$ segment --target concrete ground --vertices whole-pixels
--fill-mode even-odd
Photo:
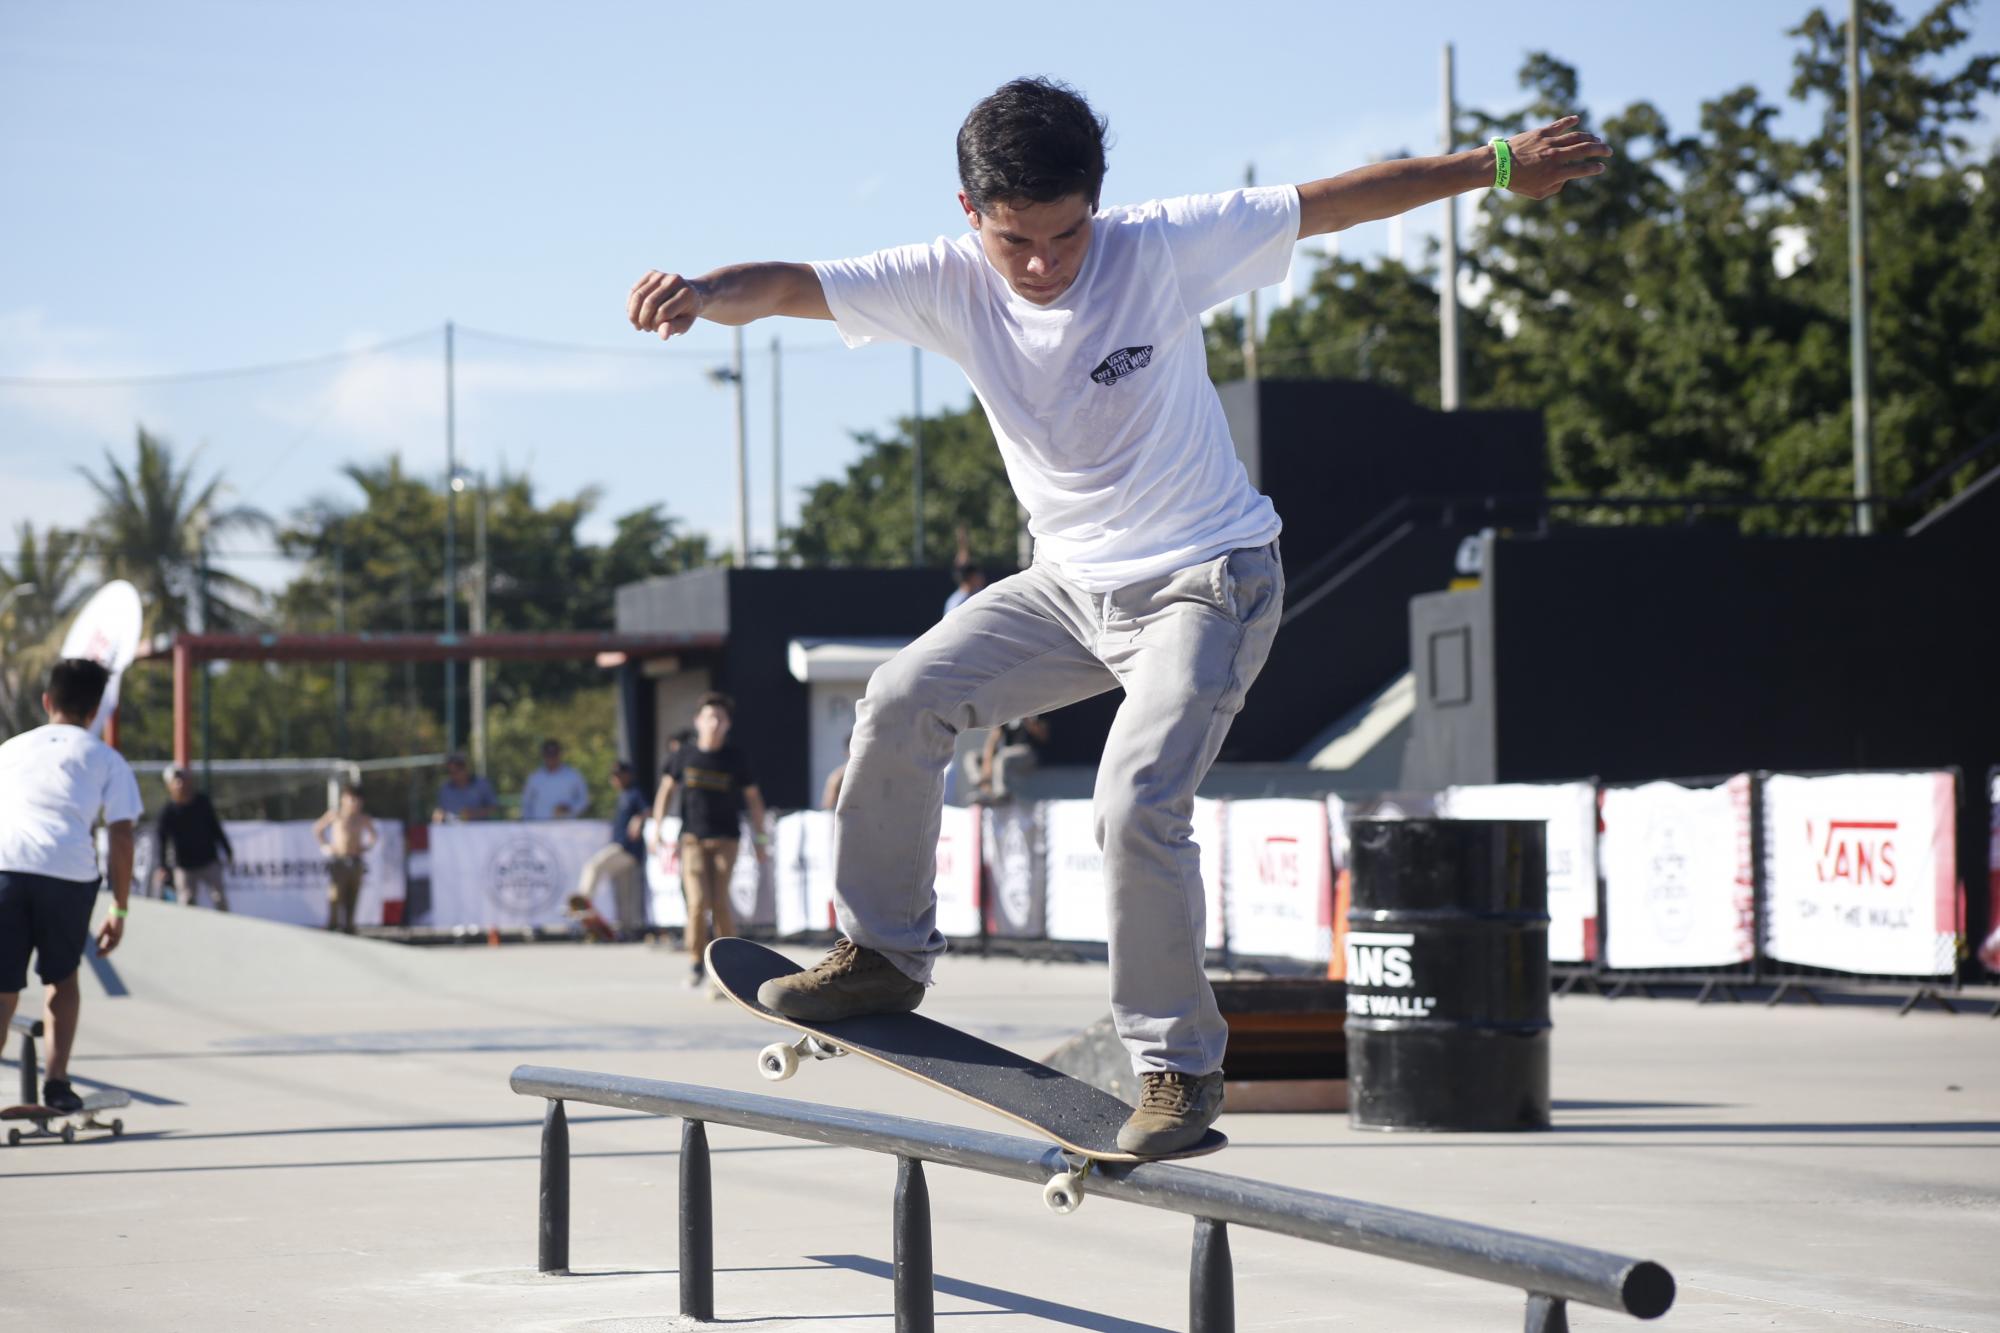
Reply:
[[[1012,1132],[968,1105],[854,1060],[810,1067],[789,1084],[764,1085],[752,1062],[774,1030],[683,985],[679,958],[644,946],[417,949],[136,902],[125,948],[85,980],[85,1028],[74,1074],[134,1092],[124,1139],[0,1148],[0,1328],[254,1330],[286,1328],[642,1331],[676,1328],[676,1123],[575,1106],[571,1277],[534,1274],[539,1104],[508,1091],[508,1071],[526,1061],[809,1098]],[[1351,1130],[1341,1115],[1231,1116],[1232,1148],[1201,1167],[1569,1240],[1663,1262],[1679,1280],[1680,1300],[1661,1323],[1682,1330],[2000,1329],[2000,1021],[1876,1007],[1776,1008],[1576,997],[1555,1001],[1555,1131],[1539,1135],[1391,1136]],[[944,1328],[1142,1331],[1186,1326],[1188,1220],[1103,1199],[1058,1219],[1028,1185],[931,1167],[939,1319]],[[713,1128],[718,1316],[734,1328],[823,1330],[891,1328],[891,1161],[859,1152]],[[1519,1328],[1519,1294],[1451,1276],[1232,1227],[1240,1327],[1419,1331]],[[1104,1012],[1102,966],[950,958],[926,1011],[1038,1056]],[[1636,1327],[1627,1317],[1573,1307],[1572,1328]]]

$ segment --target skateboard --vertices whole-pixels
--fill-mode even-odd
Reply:
[[[756,992],[763,981],[803,970],[781,954],[742,938],[722,937],[708,944],[705,964],[716,985],[732,1002],[762,1019],[794,1030],[799,1037],[765,1046],[758,1056],[759,1073],[773,1082],[791,1078],[805,1059],[816,1061],[854,1054],[970,1101],[1049,1137],[1062,1151],[1069,1168],[1049,1179],[1043,1191],[1044,1203],[1061,1215],[1081,1207],[1085,1179],[1097,1165],[1195,1157],[1221,1150],[1229,1140],[1212,1128],[1189,1149],[1145,1158],[1117,1148],[1116,1135],[1133,1108],[1107,1092],[968,1033],[914,1013],[871,1015],[818,1024],[796,1020],[757,1003]]]
[[[67,1113],[39,1105],[17,1105],[0,1110],[0,1120],[25,1120],[33,1122],[34,1128],[27,1130],[11,1125],[7,1131],[8,1146],[16,1146],[25,1139],[59,1138],[65,1143],[74,1143],[79,1129],[108,1131],[115,1138],[124,1133],[123,1118],[114,1118],[107,1122],[98,1119],[98,1112],[125,1107],[131,1104],[131,1093],[121,1090],[104,1090],[83,1095],[80,1109]],[[52,1122],[60,1122],[60,1130],[49,1128]]]

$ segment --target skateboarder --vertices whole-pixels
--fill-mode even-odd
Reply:
[[[1105,745],[1094,800],[1109,901],[1112,1015],[1143,1084],[1142,1103],[1118,1139],[1127,1151],[1165,1154],[1197,1140],[1219,1112],[1225,1028],[1203,972],[1203,893],[1190,822],[1194,795],[1271,646],[1282,604],[1278,516],[1240,466],[1206,368],[1200,317],[1210,307],[1283,280],[1296,242],[1492,185],[1539,199],[1602,169],[1609,149],[1570,118],[1462,153],[1379,163],[1322,180],[1100,209],[1106,125],[1074,90],[1041,78],[1009,82],[973,108],[956,138],[965,234],[830,263],[743,263],[696,277],[650,271],[628,295],[634,327],[671,338],[701,318],[737,326],[772,314],[832,320],[850,346],[884,338],[911,343],[959,363],[984,406],[1035,544],[1032,567],[979,593],[874,673],[858,712],[837,818],[835,883],[843,941],[814,969],[765,984],[757,998],[771,1009],[812,1020],[917,1006],[945,941],[936,929],[932,875],[944,771],[958,732],[1044,712],[1122,686],[1126,695]]]
[[[108,876],[115,902],[97,936],[99,954],[110,954],[122,939],[131,884],[134,824],[144,809],[137,782],[124,758],[88,731],[110,678],[105,667],[88,659],[64,659],[52,667],[42,701],[50,723],[0,744],[0,910],[0,1033],[5,1033],[26,982],[30,953],[47,988],[45,1004],[50,1036],[41,1104],[65,1114],[83,1107],[66,1074],[81,1015],[78,977],[100,884],[92,829],[101,816],[108,826]]]

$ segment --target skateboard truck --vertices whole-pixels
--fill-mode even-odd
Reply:
[[[817,1060],[837,1058],[846,1054],[844,1050],[813,1035],[806,1034],[791,1043],[779,1042],[767,1046],[759,1053],[758,1070],[766,1080],[783,1081],[796,1074],[801,1057]]]
[[[107,1122],[98,1119],[96,1111],[103,1108],[93,1107],[72,1112],[60,1112],[47,1108],[20,1108],[24,1113],[15,1118],[29,1119],[35,1127],[25,1131],[16,1126],[10,1126],[7,1132],[7,1146],[18,1146],[24,1139],[59,1138],[66,1144],[74,1143],[79,1129],[108,1131],[114,1137],[122,1136],[125,1127],[122,1118],[114,1118]],[[58,1121],[62,1122],[59,1130],[50,1129],[50,1124]],[[49,1112],[42,1115],[32,1114],[35,1109]]]
[[[1058,1150],[1057,1156],[1064,1165],[1064,1169],[1050,1178],[1043,1188],[1043,1200],[1052,1211],[1060,1215],[1066,1215],[1081,1207],[1084,1200],[1084,1182],[1095,1166],[1095,1159],[1079,1154]]]

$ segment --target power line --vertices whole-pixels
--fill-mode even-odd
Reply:
[[[320,354],[288,361],[263,363],[218,369],[112,376],[54,377],[0,375],[0,387],[45,388],[100,387],[133,387],[158,384],[191,382],[253,376],[313,367],[368,357],[435,337],[437,330],[425,330],[364,347]]]
[[[664,356],[716,361],[725,354],[689,348],[643,348],[576,342],[504,333],[461,325],[456,328],[460,334],[510,345],[572,354],[654,359]],[[804,346],[787,345],[785,355],[844,350],[843,344],[831,342]],[[748,356],[770,355],[764,349],[752,349]]]

